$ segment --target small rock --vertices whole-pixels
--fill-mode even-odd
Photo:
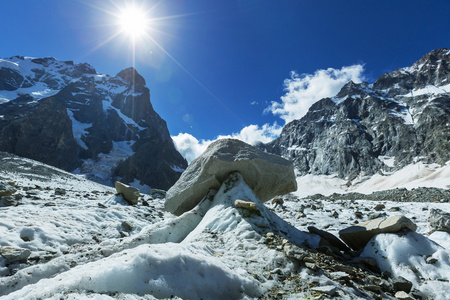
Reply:
[[[290,243],[285,243],[283,249],[284,254],[289,258],[292,258],[301,261],[303,261],[304,258],[309,255],[309,252],[297,246]]]
[[[56,188],[55,191],[55,195],[59,195],[61,196],[66,194],[66,190],[62,188]]]
[[[385,205],[383,204],[379,204],[375,206],[374,209],[375,211],[379,211],[385,208]]]
[[[236,200],[235,200],[234,204],[236,208],[241,208],[246,209],[252,211],[257,211],[258,209],[256,203],[250,201],[246,201],[238,199]]]
[[[377,267],[378,265],[377,260],[373,258],[369,257],[357,257],[352,260],[352,261],[356,263],[360,263],[365,265],[368,266],[373,267]]]
[[[339,217],[339,213],[337,211],[333,211],[335,212],[331,215],[335,218],[338,218]]]
[[[354,213],[356,218],[361,219],[363,218],[363,213],[359,211],[357,211]]]
[[[305,262],[305,267],[306,267],[311,270],[315,270],[317,269],[317,265],[314,263],[309,262]]]
[[[329,278],[331,278],[333,280],[339,280],[349,278],[350,275],[348,273],[340,271],[336,271],[338,272],[333,272],[329,274]]]
[[[450,233],[450,213],[444,211],[439,209],[430,209],[430,214],[428,219],[430,227],[433,231],[443,231],[449,233]]]
[[[103,208],[107,208],[107,206],[101,203],[97,203],[98,207]]]
[[[0,255],[4,257],[7,261],[7,263],[12,263],[17,262],[26,261],[29,256],[31,255],[31,251],[28,249],[20,248],[9,246],[3,246],[0,250]]]
[[[10,181],[6,183],[15,188],[17,187],[15,182],[14,181]]]
[[[322,230],[319,229],[313,226],[308,226],[307,228],[310,233],[318,235],[329,242],[331,245],[337,248],[342,251],[349,251],[350,249],[338,238],[332,234],[326,231]]]
[[[10,185],[6,183],[2,182],[0,182],[0,196],[10,196],[14,194],[17,190],[17,189]]]
[[[391,212],[397,212],[401,210],[400,207],[392,207],[388,210]]]
[[[159,189],[151,189],[151,193],[150,193],[153,197],[153,195],[158,198],[160,196],[165,197],[166,195],[166,191]]]
[[[122,238],[130,236],[129,235],[129,233],[121,231],[119,231],[119,233]]]
[[[17,206],[18,204],[18,203],[15,198],[16,197],[10,196],[1,196],[0,198],[0,202],[4,204],[6,206]]]
[[[370,212],[372,213],[369,213],[367,217],[368,217],[368,219],[372,220],[374,219],[381,218],[386,215],[382,214],[384,213],[374,212]]]
[[[396,292],[394,296],[395,296],[396,299],[407,300],[414,300],[414,298],[413,298],[407,293],[403,291],[399,291],[397,292]]]
[[[399,276],[400,277],[396,277],[393,281],[393,287],[395,291],[403,291],[407,293],[409,293],[410,292],[412,287],[412,283],[403,277]]]
[[[432,257],[428,257],[426,260],[426,263],[429,264],[435,264],[438,260],[436,258]]]
[[[272,203],[275,207],[279,206],[283,206],[284,202],[284,200],[280,198],[274,198],[272,201]]]
[[[127,231],[132,231],[134,227],[131,223],[127,221],[123,221],[121,224],[122,227]]]
[[[118,194],[122,194],[123,198],[130,204],[135,206],[138,202],[138,198],[139,200],[140,193],[139,189],[135,188],[117,181],[115,183],[115,187]]]
[[[368,291],[376,293],[380,293],[381,291],[381,287],[377,285],[365,285],[361,287],[363,288],[363,289]]]
[[[32,228],[23,228],[20,232],[20,237],[23,241],[28,242],[34,240],[35,230]]]
[[[150,206],[148,202],[146,200],[142,200],[142,206],[149,207]]]
[[[313,291],[320,292],[326,294],[330,296],[334,296],[337,292],[337,288],[336,287],[332,285],[327,285],[329,286],[324,286],[314,287],[310,289]]]

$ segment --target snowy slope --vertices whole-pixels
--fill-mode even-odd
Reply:
[[[228,299],[279,298],[294,299],[319,296],[330,297],[319,290],[336,289],[332,298],[353,299],[371,299],[377,295],[363,288],[381,275],[368,270],[362,271],[350,264],[345,268],[341,258],[326,255],[311,250],[319,245],[319,236],[307,233],[307,227],[312,225],[335,234],[341,229],[353,224],[355,211],[365,212],[362,220],[369,218],[374,206],[379,203],[371,201],[340,201],[300,199],[292,195],[283,197],[285,205],[275,207],[271,203],[262,204],[237,173],[231,176],[216,193],[211,193],[193,210],[177,217],[163,211],[163,200],[142,194],[139,206],[128,206],[108,187],[97,184],[63,171],[32,161],[6,155],[0,168],[0,181],[15,181],[18,191],[23,197],[19,206],[0,207],[0,246],[14,246],[32,250],[28,261],[10,264],[0,257],[0,299],[147,299],[179,297],[185,299]],[[404,236],[380,235],[365,247],[364,255],[375,258],[382,269],[404,277],[413,282],[415,289],[439,299],[450,292],[449,273],[450,235],[439,231],[428,237],[428,212],[432,207],[450,211],[450,203],[398,203],[386,200],[382,202],[387,208],[379,213],[389,216],[403,213],[418,225],[417,233]],[[284,246],[290,244],[299,246],[316,260],[317,270],[306,268],[283,252]],[[334,270],[336,264],[350,273],[357,272],[358,278],[352,279],[353,285],[345,285],[335,277],[345,275]],[[250,212],[233,206],[235,198],[257,203],[258,212]],[[437,258],[438,263],[432,265],[424,263],[425,257]],[[381,291],[382,298],[393,299],[393,294]],[[267,237],[272,231],[276,238],[272,244]],[[66,190],[63,194],[57,192],[57,188]],[[390,211],[397,206],[400,210]]]

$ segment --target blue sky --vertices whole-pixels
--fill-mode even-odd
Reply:
[[[136,40],[135,65],[139,73],[144,76],[151,91],[151,99],[156,111],[166,120],[172,136],[187,133],[178,137],[188,147],[194,147],[193,143],[214,139],[220,135],[247,135],[250,141],[261,133],[269,139],[280,130],[273,122],[281,126],[293,118],[299,117],[314,99],[332,93],[350,79],[372,82],[382,74],[411,64],[432,49],[450,46],[450,1],[384,0],[380,1],[292,0],[183,0],[137,1],[151,20],[146,38]],[[117,74],[121,70],[134,64],[131,38],[125,34],[119,34],[116,14],[126,1],[88,0],[0,0],[0,57],[19,55],[38,57],[52,56],[59,59],[91,63],[99,73]],[[285,88],[297,89],[305,93],[291,93]],[[286,106],[282,99],[296,102]]]

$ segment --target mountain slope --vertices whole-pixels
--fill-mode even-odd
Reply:
[[[378,172],[387,172],[398,170],[407,165],[416,162],[445,164],[450,158],[450,51],[446,49],[439,49],[428,53],[410,67],[400,69],[383,75],[372,84],[348,82],[335,97],[322,99],[315,103],[304,117],[286,124],[280,136],[272,142],[264,146],[268,151],[293,160],[299,175],[314,174],[326,175],[335,174],[339,177],[351,180],[360,175],[372,175]]]
[[[186,167],[187,163],[175,149],[165,122],[154,110],[150,101],[150,93],[142,76],[133,68],[124,69],[115,76],[97,74],[94,68],[88,64],[75,64],[70,61],[60,61],[53,58],[36,59],[24,57],[13,57],[0,60],[0,150],[38,160],[65,170],[80,172],[99,182],[109,183],[117,177],[122,181],[164,189],[168,189],[180,176],[180,171]]]

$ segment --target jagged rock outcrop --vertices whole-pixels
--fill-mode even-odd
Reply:
[[[176,151],[165,122],[154,110],[150,101],[150,92],[143,77],[133,68],[124,69],[115,76],[98,74],[90,64],[75,64],[71,61],[60,61],[53,58],[41,58],[13,57],[6,59],[0,59],[0,150],[37,160],[70,171],[77,171],[88,175],[92,179],[103,183],[112,184],[115,177],[126,183],[137,182],[143,185],[167,190],[176,181],[187,166],[186,160]]]
[[[439,49],[428,53],[410,67],[400,69],[383,75],[372,84],[348,82],[335,97],[323,99],[313,104],[304,118],[287,123],[278,139],[261,147],[266,150],[292,160],[299,174],[337,174],[340,178],[353,179],[360,175],[370,175],[382,171],[392,171],[414,162],[421,161],[428,163],[445,164],[450,158],[450,51],[446,49]]]

